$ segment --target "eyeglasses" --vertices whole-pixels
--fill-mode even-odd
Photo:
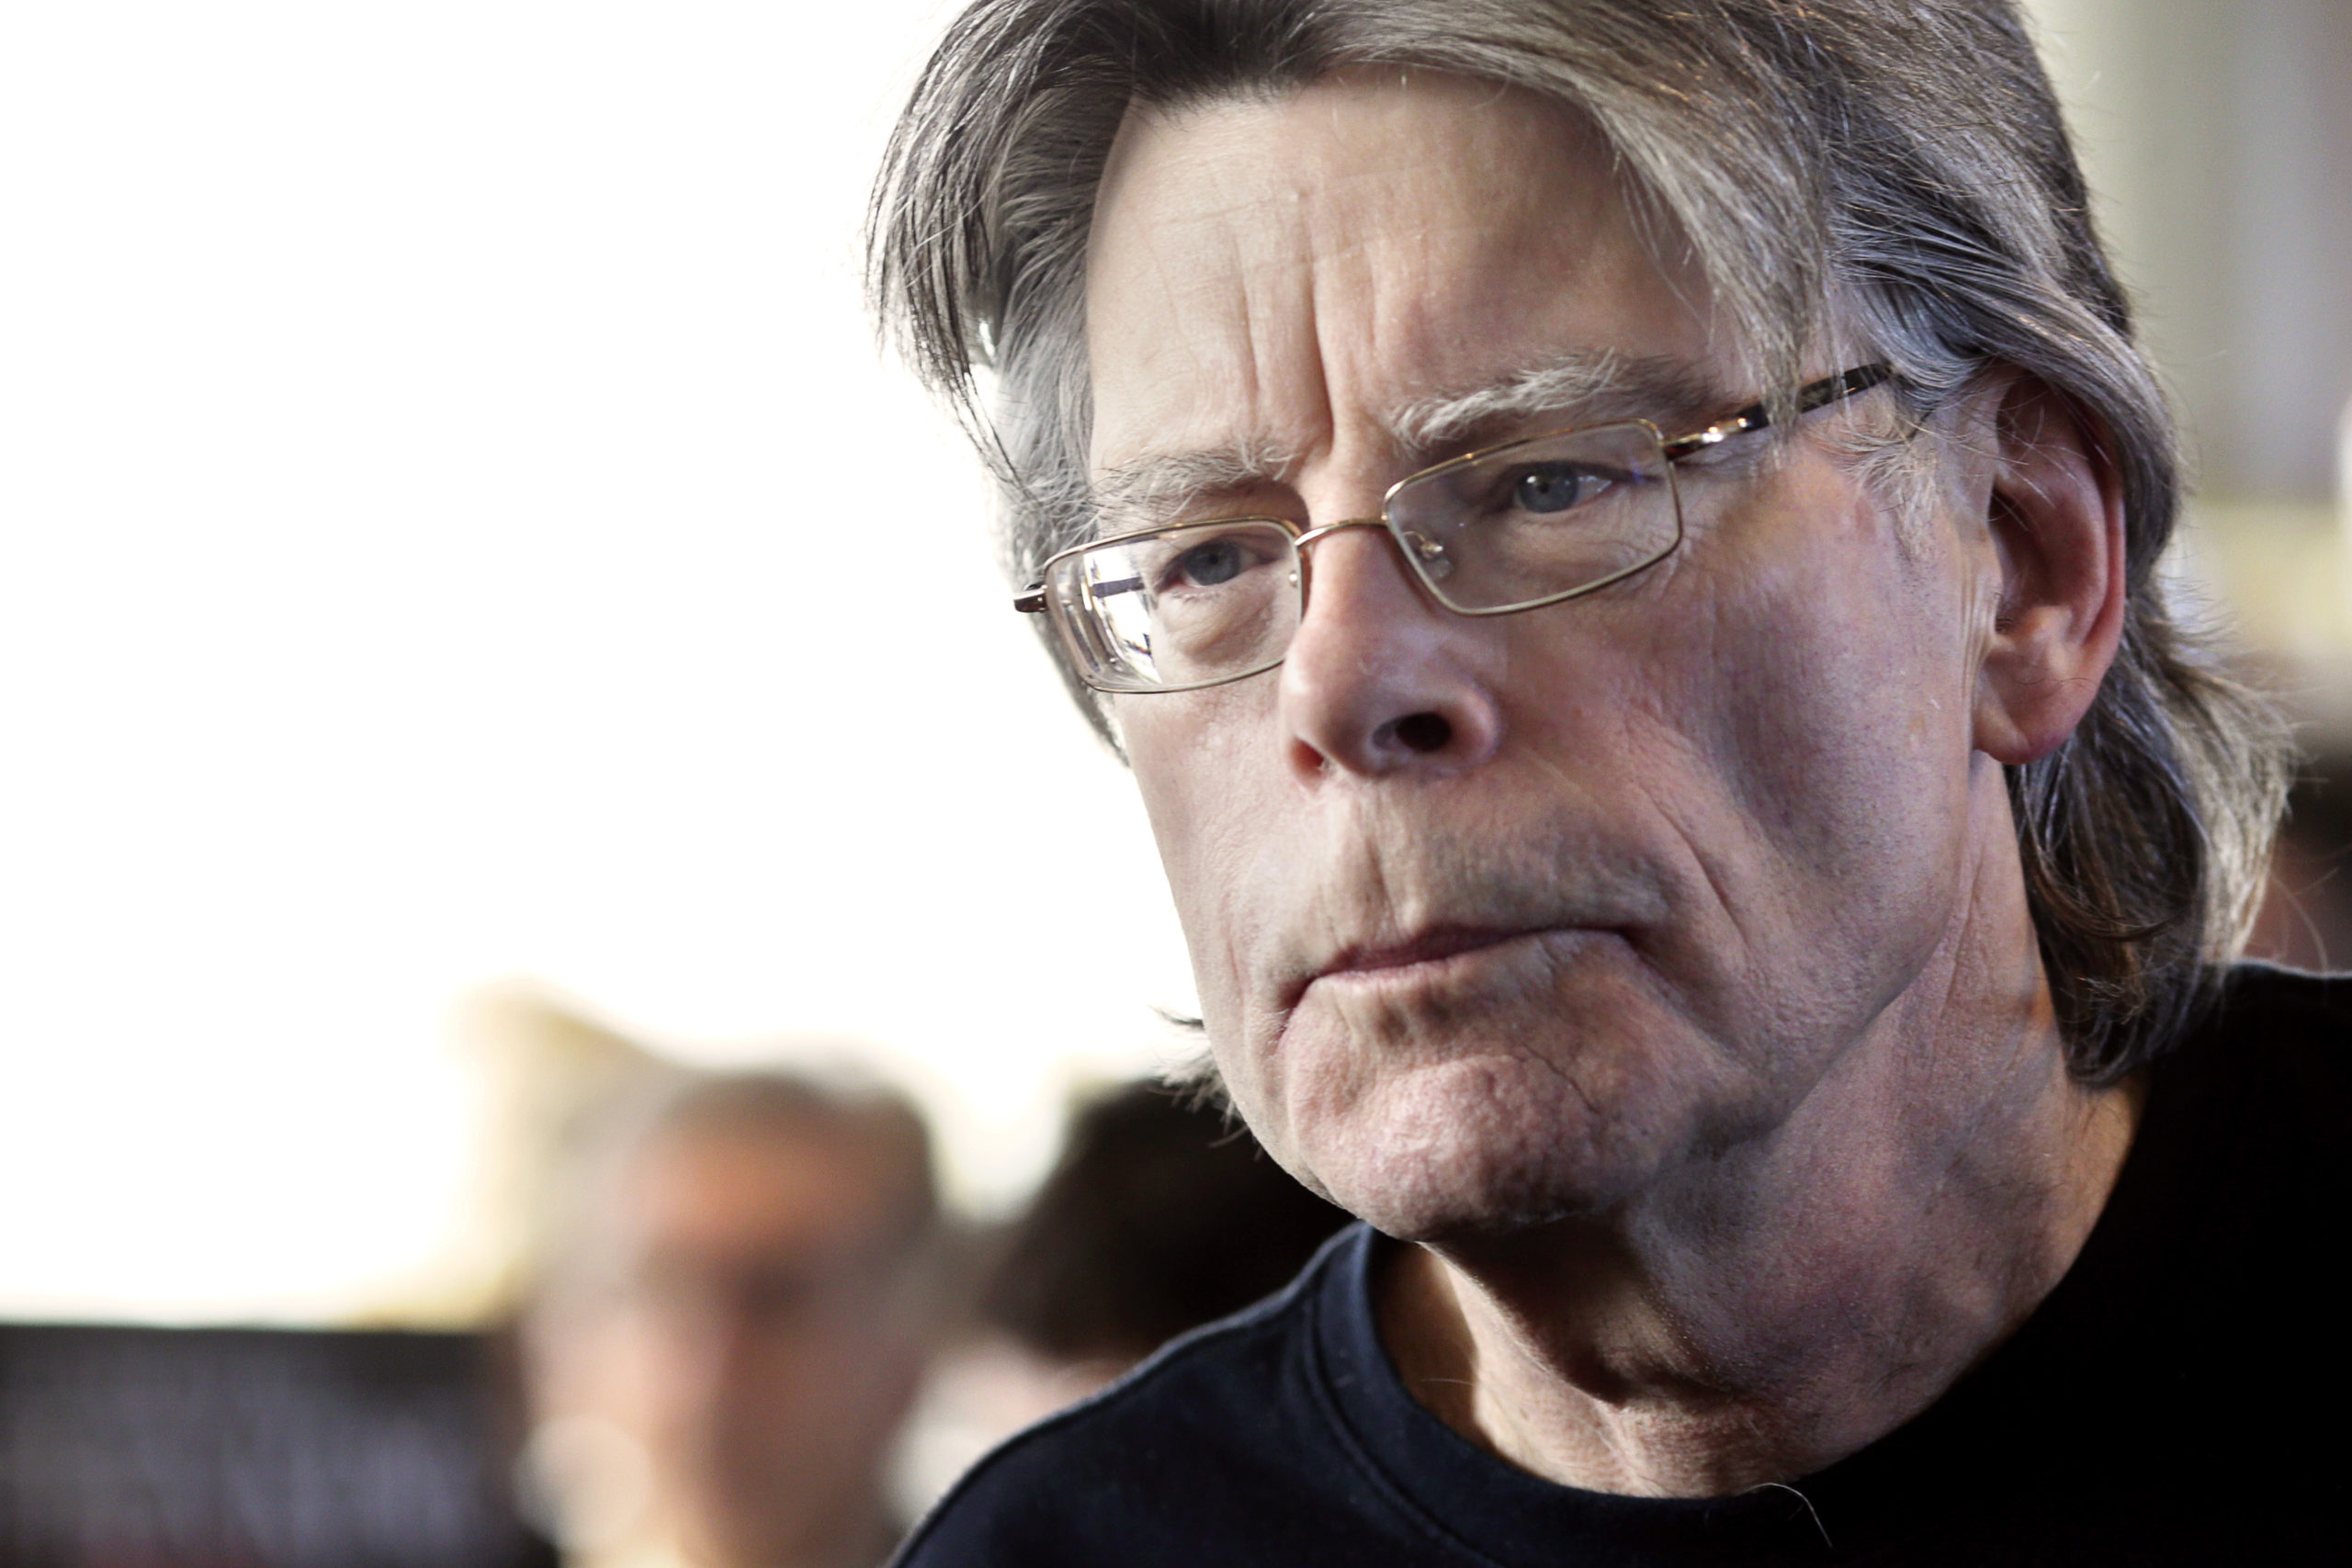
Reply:
[[[1346,529],[1384,528],[1430,596],[1450,611],[1471,616],[1506,615],[1561,602],[1611,585],[1667,558],[1684,533],[1674,468],[1682,458],[1770,423],[1760,401],[1701,430],[1668,438],[1648,421],[1629,421],[1551,432],[1458,457],[1412,474],[1388,489],[1379,515],[1310,527],[1279,517],[1241,517],[1152,527],[1077,547],[1053,556],[1013,608],[1047,616],[1083,682],[1102,693],[1175,692],[1212,686],[1264,671],[1282,662],[1304,615],[1307,584],[1306,547]],[[1795,412],[1809,412],[1887,381],[1892,367],[1874,363],[1805,385],[1795,395]]]

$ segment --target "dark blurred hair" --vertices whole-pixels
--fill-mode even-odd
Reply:
[[[2128,608],[2120,653],[2090,712],[2064,745],[2007,775],[2032,912],[2074,1071],[2093,1081],[2120,1077],[2174,1040],[2245,942],[2285,784],[2283,728],[2267,706],[2227,679],[2173,616],[2156,564],[2175,525],[2179,487],[2175,430],[2090,223],[2085,190],[2054,98],[2015,6],[2004,0],[979,0],[948,31],[899,124],[872,205],[868,280],[877,311],[916,369],[951,401],[994,469],[1007,506],[1007,565],[1021,582],[1091,527],[1083,458],[1091,413],[1081,303],[1085,251],[1099,173],[1127,109],[1289,91],[1351,65],[1426,69],[1510,85],[1574,107],[1609,144],[1658,243],[1688,246],[1767,381],[1768,400],[1786,400],[1810,355],[1836,336],[1895,367],[1910,433],[1994,365],[2018,366],[2072,400],[2112,462],[2128,507]],[[1072,684],[1099,729],[1111,736],[1102,703]],[[973,371],[995,373],[985,398]]]
[[[1267,1156],[1240,1122],[1155,1084],[1138,1082],[1094,1100],[1074,1115],[1060,1161],[1012,1233],[983,1297],[981,1315],[1035,1351],[1058,1361],[1132,1362],[1180,1333],[1233,1313],[1284,1284],[1350,1216],[1308,1191]]]

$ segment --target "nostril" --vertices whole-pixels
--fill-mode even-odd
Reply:
[[[1387,728],[1390,734],[1399,743],[1416,753],[1430,754],[1442,750],[1452,739],[1453,727],[1447,719],[1436,713],[1423,712],[1407,716],[1393,722]]]

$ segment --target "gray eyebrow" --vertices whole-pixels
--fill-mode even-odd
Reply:
[[[1564,425],[1639,416],[1657,421],[1675,435],[1685,420],[1696,423],[1736,400],[1682,361],[1600,351],[1577,351],[1554,356],[1472,390],[1433,394],[1408,404],[1385,422],[1400,452],[1425,461],[1443,458],[1486,431],[1513,421],[1550,414]],[[1100,536],[1157,523],[1196,496],[1274,479],[1296,465],[1295,455],[1272,443],[1244,439],[1222,447],[1144,456],[1103,468],[1089,484]]]
[[[1130,523],[1140,525],[1166,516],[1171,509],[1204,492],[1236,489],[1276,476],[1295,465],[1294,456],[1270,444],[1243,441],[1226,447],[1146,456],[1110,467],[1093,478],[1090,487],[1102,533],[1117,533]]]
[[[1477,389],[1421,398],[1400,411],[1390,421],[1391,431],[1405,452],[1441,458],[1482,432],[1505,423],[1539,415],[1556,415],[1563,424],[1639,417],[1662,423],[1673,435],[1681,421],[1699,421],[1713,411],[1729,408],[1735,400],[1683,361],[1609,352],[1577,351],[1553,357]]]

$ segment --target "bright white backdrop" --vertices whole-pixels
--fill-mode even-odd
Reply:
[[[300,1319],[360,1313],[402,1294],[462,1227],[479,1108],[449,1020],[474,987],[526,976],[700,1058],[747,1059],[784,1034],[865,1035],[918,1082],[940,1120],[957,1190],[982,1206],[1011,1201],[1040,1168],[1069,1083],[1149,1065],[1167,1045],[1149,1005],[1190,1002],[1179,943],[1128,785],[1072,716],[989,567],[977,474],[940,419],[874,350],[856,299],[854,229],[887,121],[955,0],[871,0],[852,8],[747,0],[76,0],[0,8],[0,1313]],[[2318,502],[2347,327],[2330,240],[2352,212],[2321,125],[2352,64],[2332,2],[2034,0],[2113,234],[2217,475],[2296,476],[2294,524],[2256,557],[2335,564]],[[2301,443],[2286,455],[2239,452],[2241,425]]]
[[[948,7],[925,0],[842,7],[752,4],[76,0],[0,17],[0,1312],[181,1317],[310,1317],[365,1310],[443,1246],[463,1201],[473,1111],[448,1018],[469,987],[528,976],[699,1056],[743,1057],[784,1032],[855,1033],[877,1041],[924,1085],[966,1197],[1001,1203],[1035,1172],[1069,1078],[1148,1063],[1165,1043],[1148,1004],[1189,1001],[1180,947],[1130,789],[1073,716],[993,575],[976,472],[940,418],[874,348],[855,294],[855,225],[887,120]]]

